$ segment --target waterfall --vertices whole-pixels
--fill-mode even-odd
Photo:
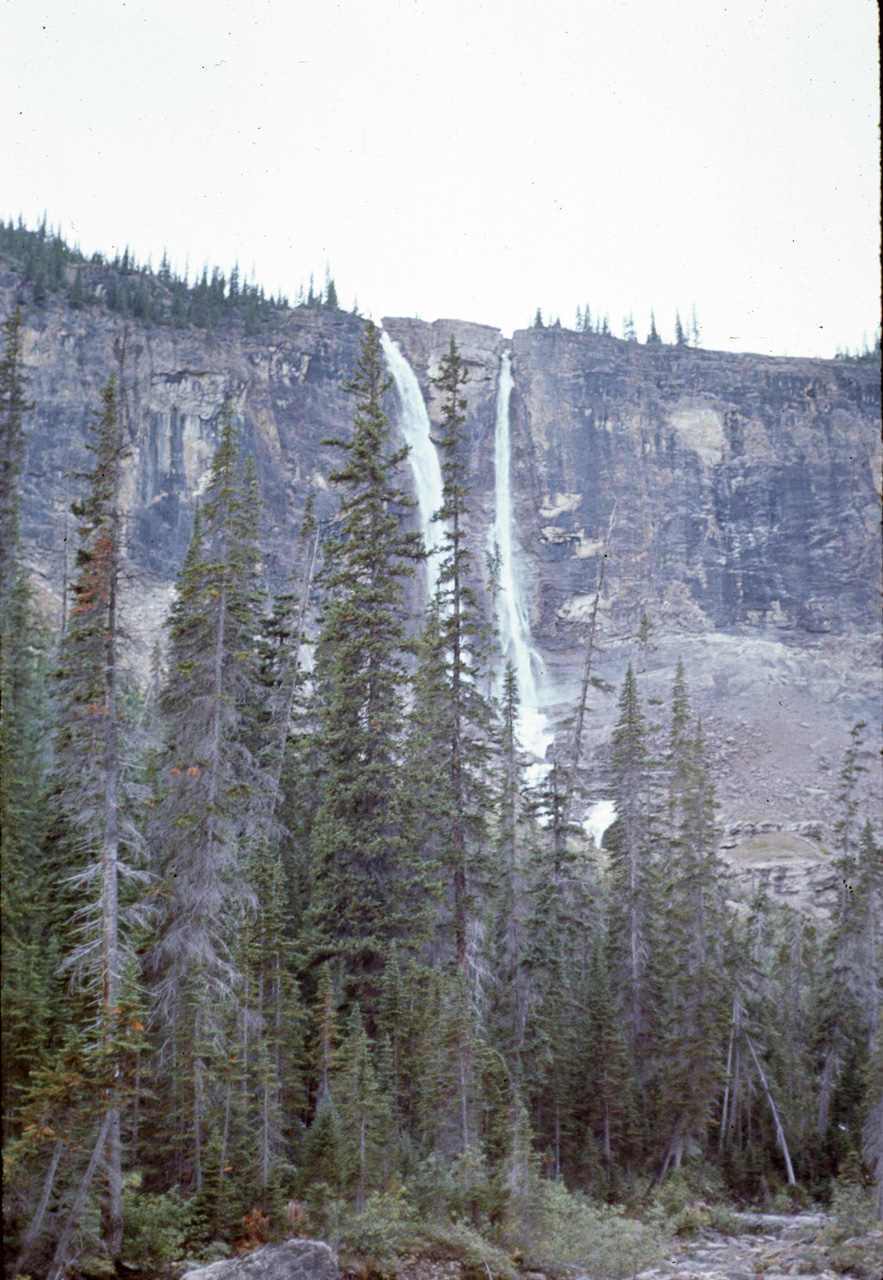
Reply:
[[[495,519],[491,534],[500,555],[500,633],[504,659],[512,661],[517,676],[520,704],[519,729],[523,747],[542,759],[554,738],[547,719],[540,710],[535,675],[535,668],[542,669],[542,660],[532,645],[529,616],[516,561],[516,550],[513,540],[513,519],[510,482],[511,456],[509,409],[513,381],[510,352],[502,354],[497,392],[495,423]]]
[[[441,545],[443,530],[441,523],[433,520],[443,503],[443,483],[437,451],[432,441],[430,422],[418,381],[407,359],[385,331],[381,331],[381,346],[401,404],[401,430],[409,449],[408,459],[412,472],[422,535],[427,552],[436,552]],[[432,599],[436,590],[439,569],[436,555],[431,554],[426,563],[428,598]]]
[[[583,821],[583,828],[592,839],[597,847],[600,848],[604,834],[616,819],[617,815],[614,804],[608,800],[600,800],[591,805]]]

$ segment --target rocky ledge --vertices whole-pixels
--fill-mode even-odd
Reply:
[[[339,1273],[337,1257],[326,1243],[308,1240],[291,1239],[278,1246],[268,1246],[233,1259],[227,1259],[185,1271],[186,1280],[337,1280]]]
[[[618,689],[629,661],[642,668],[641,693],[663,712],[679,656],[685,663],[694,711],[701,716],[717,782],[720,827],[746,836],[726,841],[734,870],[824,911],[842,760],[854,722],[869,724],[859,784],[861,811],[879,822],[881,694],[880,363],[764,358],[665,346],[656,348],[562,330],[524,330],[505,340],[498,330],[454,320],[388,319],[384,326],[410,361],[436,427],[441,403],[432,379],[453,335],[470,373],[465,388],[473,563],[483,567],[495,503],[494,424],[501,355],[510,349],[514,384],[510,406],[514,532],[545,711],[559,726],[571,715],[584,666],[586,640],[614,502],[616,521],[597,618],[594,673]],[[355,368],[364,323],[356,316],[295,308],[257,336],[233,330],[215,335],[126,321],[98,306],[77,310],[54,299],[25,316],[24,354],[34,412],[28,414],[21,525],[26,560],[45,611],[58,622],[73,563],[75,474],[88,464],[87,431],[104,382],[123,354],[130,445],[125,464],[127,664],[146,677],[191,532],[195,507],[214,453],[221,406],[231,397],[259,474],[265,504],[262,539],[267,580],[275,592],[286,584],[307,495],[313,492],[320,521],[332,520],[338,500],[327,474],[338,458],[323,442],[352,422],[352,400],[342,390]],[[616,699],[593,693],[583,740],[589,794],[602,796]],[[17,278],[0,263],[0,312],[13,306]],[[644,610],[654,624],[654,650],[639,652],[634,637]],[[392,388],[384,401],[396,432],[401,409]],[[800,838],[757,841],[758,833]]]
[[[831,1215],[809,1212],[794,1214],[733,1215],[733,1234],[707,1229],[691,1239],[672,1244],[662,1265],[639,1273],[635,1280],[752,1280],[761,1275],[767,1280],[787,1280],[798,1275],[806,1280],[878,1280],[883,1273],[883,1230],[870,1231],[862,1236],[833,1243]],[[294,1238],[281,1245],[264,1247],[244,1256],[185,1271],[184,1280],[367,1280],[375,1274],[367,1262],[350,1256],[337,1257],[326,1243]],[[469,1280],[471,1270],[460,1260],[426,1253],[402,1260],[395,1270],[396,1280]],[[505,1280],[555,1280],[545,1273],[533,1270],[513,1271]],[[572,1280],[600,1280],[575,1271]]]
[[[832,1247],[827,1232],[832,1220],[825,1214],[803,1213],[792,1215],[758,1215],[745,1220],[746,1230],[737,1235],[725,1235],[718,1232],[704,1232],[700,1237],[678,1245],[662,1267],[640,1273],[636,1280],[755,1280],[759,1275],[768,1280],[785,1280],[798,1275],[807,1280],[840,1280],[844,1277],[860,1280],[877,1280],[883,1273],[883,1231],[877,1230]]]

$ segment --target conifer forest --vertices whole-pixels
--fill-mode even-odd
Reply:
[[[736,1207],[825,1205],[846,1184],[883,1196],[883,1034],[881,1028],[883,845],[857,790],[865,728],[858,723],[839,767],[834,864],[844,889],[829,919],[814,918],[733,883],[719,854],[714,775],[683,664],[662,706],[643,687],[643,661],[653,644],[653,619],[645,613],[632,662],[604,706],[614,726],[606,774],[616,817],[598,848],[579,821],[582,713],[593,682],[589,653],[581,696],[541,768],[520,741],[518,672],[500,656],[496,600],[466,535],[472,503],[464,446],[465,365],[453,337],[434,381],[442,416],[435,440],[443,479],[432,597],[416,626],[408,586],[429,556],[401,484],[403,458],[381,404],[389,383],[378,328],[365,321],[359,363],[347,390],[351,413],[332,440],[337,519],[320,522],[308,503],[288,588],[270,598],[262,565],[260,484],[230,400],[150,678],[138,683],[125,662],[121,488],[129,411],[123,367],[110,369],[92,418],[89,467],[70,481],[76,546],[62,634],[48,629],[20,554],[19,488],[31,400],[20,309],[5,319],[0,377],[0,566],[4,1247],[9,1276],[111,1276],[121,1265],[157,1276],[182,1257],[206,1260],[295,1231],[383,1257],[400,1237],[458,1245],[483,1275],[508,1275],[518,1260],[566,1272],[568,1232],[631,1242],[635,1259],[674,1216]],[[609,1261],[595,1275],[634,1274]]]

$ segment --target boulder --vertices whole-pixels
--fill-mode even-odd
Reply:
[[[227,1259],[185,1272],[187,1280],[338,1280],[338,1259],[326,1243],[310,1240],[294,1239],[277,1246],[268,1246],[234,1259]]]

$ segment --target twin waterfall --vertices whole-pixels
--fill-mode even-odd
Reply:
[[[516,549],[513,544],[513,520],[510,479],[511,457],[509,421],[509,404],[513,384],[510,353],[502,355],[496,401],[495,426],[495,520],[488,537],[492,548],[498,548],[501,597],[499,625],[504,661],[512,661],[517,677],[520,703],[519,734],[523,748],[542,761],[554,737],[545,715],[540,711],[535,672],[542,669],[541,658],[532,645],[528,611],[516,560]],[[423,397],[415,373],[397,345],[382,331],[381,344],[401,405],[401,431],[410,449],[408,458],[413,474],[421,529],[427,550],[433,554],[440,546],[443,528],[432,518],[442,505],[443,492],[441,470]],[[427,586],[429,598],[434,595],[438,580],[437,556],[431,554],[427,562]],[[498,674],[498,687],[502,690],[503,669]]]
[[[532,645],[528,610],[513,546],[514,525],[511,496],[510,398],[513,385],[510,352],[502,354],[496,397],[495,426],[495,518],[490,537],[499,554],[501,599],[500,610],[500,635],[504,660],[512,662],[517,678],[520,704],[519,735],[524,748],[542,760],[554,737],[546,717],[540,710],[535,677],[535,667],[542,670],[542,660]]]
[[[443,485],[440,465],[435,445],[432,441],[430,422],[418,381],[407,359],[385,331],[381,331],[381,345],[402,407],[401,430],[409,449],[408,460],[412,470],[422,535],[426,549],[430,554],[426,562],[428,600],[435,595],[438,579],[438,557],[436,553],[441,545],[442,526],[432,518],[443,505]]]

